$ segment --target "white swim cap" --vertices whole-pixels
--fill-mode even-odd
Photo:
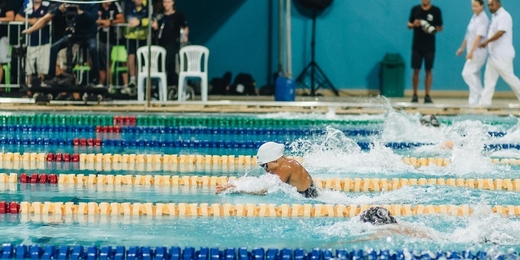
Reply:
[[[273,142],[267,142],[260,146],[258,150],[257,155],[257,162],[259,165],[271,162],[276,160],[282,157],[284,153],[285,146],[282,144],[277,143]]]

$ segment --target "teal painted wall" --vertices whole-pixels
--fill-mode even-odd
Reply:
[[[410,53],[412,37],[412,31],[407,29],[406,24],[412,5],[419,4],[421,0],[367,0],[363,1],[345,0],[335,0],[331,6],[318,16],[317,23],[316,60],[337,89],[379,89],[379,63],[387,52],[400,53],[406,62],[405,79],[406,89],[411,89]],[[235,75],[240,72],[251,73],[257,82],[257,87],[266,85],[277,68],[278,58],[277,34],[278,0],[177,0],[178,8],[186,13],[190,23],[191,39],[193,43],[206,45],[211,51],[209,66],[210,78],[220,76],[229,70]],[[462,42],[466,27],[472,14],[469,0],[432,0],[433,4],[442,9],[444,22],[444,31],[437,35],[437,50],[434,68],[433,90],[466,90],[467,88],[460,75],[464,62],[464,58],[455,56],[455,52]],[[303,14],[293,6],[292,14],[293,60],[293,73],[295,78],[310,60],[311,19]],[[520,0],[502,0],[503,6],[513,15],[514,25],[514,44],[518,52],[520,46]],[[500,80],[497,91],[510,91],[509,87]],[[520,76],[520,58],[515,58],[515,73]],[[421,78],[420,90],[424,89]]]

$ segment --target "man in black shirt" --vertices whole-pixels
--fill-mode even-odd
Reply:
[[[96,41],[97,27],[96,21],[98,17],[98,4],[82,4],[77,6],[77,14],[75,17],[75,26],[70,39],[67,35],[55,42],[53,44],[51,48],[50,61],[51,65],[49,69],[48,77],[52,79],[55,75],[56,69],[54,65],[57,59],[58,51],[67,47],[69,40],[73,43],[81,42],[86,44],[91,60],[91,83],[97,87],[104,87],[99,84],[99,60]],[[66,3],[60,5],[56,5],[51,11],[29,28],[22,32],[29,34],[42,28],[50,22],[55,17],[63,17],[67,11]]]
[[[443,24],[441,10],[437,7],[432,5],[430,0],[422,0],[421,5],[413,6],[408,22],[408,29],[414,29],[412,51],[412,68],[414,69],[413,80],[413,97],[411,102],[418,102],[418,98],[417,94],[419,81],[419,73],[424,59],[426,73],[425,84],[425,94],[424,103],[432,103],[430,95],[432,80],[432,70],[434,61],[435,47],[435,34],[443,30]]]
[[[163,0],[162,12],[156,16],[152,24],[152,27],[155,31],[157,44],[165,48],[167,52],[166,56],[166,68],[168,77],[167,80],[169,85],[177,85],[178,79],[178,75],[175,70],[176,66],[176,56],[180,49],[181,43],[186,43],[188,40],[189,27],[186,19],[183,13],[176,10],[174,0]],[[181,36],[181,30],[183,31]]]

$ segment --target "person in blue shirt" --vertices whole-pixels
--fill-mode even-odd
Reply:
[[[125,19],[123,14],[123,10],[119,2],[105,2],[99,5],[98,18],[97,23],[99,27],[98,32],[98,44],[100,67],[100,82],[107,82],[107,68],[110,63],[110,51],[112,48],[112,46],[118,45],[120,40],[118,27],[112,26],[115,24],[125,23]]]
[[[136,63],[136,53],[138,48],[146,45],[146,41],[148,32],[147,28],[150,21],[148,17],[149,12],[146,0],[126,0],[124,13],[126,21],[128,25],[125,35],[128,43],[128,63],[129,81],[128,86],[130,89],[136,87],[137,68]]]
[[[22,33],[31,34],[39,30],[49,23],[55,16],[60,17],[65,16],[68,8],[77,8],[77,13],[75,16],[75,27],[73,28],[71,37],[67,35],[52,44],[50,55],[50,64],[56,64],[57,56],[59,50],[66,48],[70,41],[73,41],[70,43],[85,43],[88,50],[91,61],[90,82],[97,87],[103,87],[99,81],[99,60],[97,48],[96,38],[98,27],[96,21],[98,18],[98,4],[87,4],[75,5],[69,5],[63,4],[57,5],[48,13],[29,28],[23,31]],[[49,69],[48,78],[53,79],[56,73],[56,67],[51,65]]]

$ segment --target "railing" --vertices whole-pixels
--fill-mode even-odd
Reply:
[[[105,67],[106,76],[102,83],[107,86],[112,86],[119,87],[127,84],[127,78],[113,73],[112,68],[118,72],[124,72],[128,71],[127,58],[130,39],[125,38],[123,30],[129,25],[125,24],[116,24],[111,26],[115,30],[105,30],[101,29],[97,36],[98,55],[101,67]],[[17,46],[25,45],[29,45],[32,35],[26,37],[22,37],[21,33],[26,27],[25,22],[15,21],[11,22],[0,22],[0,26],[8,25],[8,36],[10,48],[11,63],[3,65],[4,75],[3,79],[0,79],[0,88],[4,88],[7,93],[12,88],[19,88],[24,78],[27,84],[30,79],[29,75],[19,76],[23,74],[22,63],[22,57],[19,55],[14,55]],[[72,68],[74,73],[78,75],[90,69],[88,51],[80,52],[76,45],[73,49],[73,55],[75,59],[78,54],[87,54],[83,64],[77,64]],[[105,44],[100,41],[100,35],[105,32],[107,41],[110,43],[110,31],[115,31],[115,43],[111,44]],[[56,64],[65,67],[66,63],[65,49],[62,49],[63,53],[59,54]],[[52,23],[49,34],[50,44],[55,43],[58,39],[52,39]],[[37,57],[40,58],[44,55],[50,56],[50,51],[42,53]],[[87,72],[85,82],[90,82],[90,78]],[[39,40],[40,44],[42,40],[42,34],[36,34],[40,36]],[[139,41],[136,41],[137,47],[139,49]],[[103,66],[101,62],[105,63]]]

